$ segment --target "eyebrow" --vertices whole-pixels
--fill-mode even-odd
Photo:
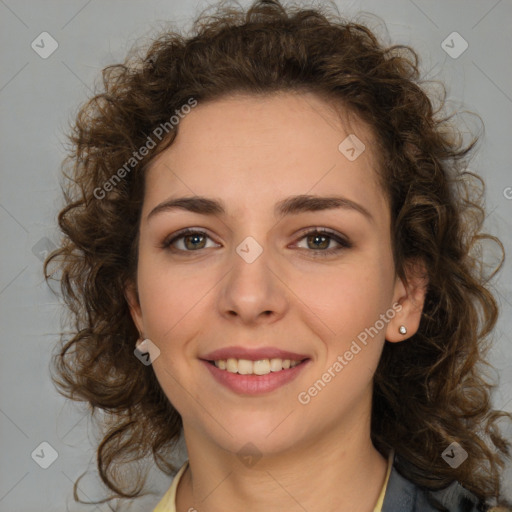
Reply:
[[[370,222],[374,222],[374,218],[368,210],[360,204],[342,196],[337,196],[295,195],[282,200],[276,203],[274,210],[275,215],[279,217],[306,212],[320,211],[334,209],[344,209],[357,211],[366,217]],[[160,213],[177,209],[188,211],[204,215],[214,216],[226,214],[226,210],[222,201],[201,196],[193,196],[189,197],[171,198],[164,201],[151,210],[146,219],[147,221],[151,218]]]

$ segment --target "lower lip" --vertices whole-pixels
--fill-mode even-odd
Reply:
[[[206,366],[216,380],[234,392],[242,394],[256,395],[271,392],[296,378],[308,363],[310,359],[306,359],[301,363],[294,367],[276,372],[271,372],[265,375],[243,375],[222,370],[205,360],[201,360]]]

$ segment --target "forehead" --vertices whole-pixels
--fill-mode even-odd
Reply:
[[[155,158],[147,170],[146,181],[146,199],[153,204],[172,195],[199,195],[223,197],[229,203],[249,201],[254,205],[277,201],[281,197],[292,194],[327,194],[335,191],[367,203],[382,201],[383,193],[378,184],[372,130],[359,119],[335,104],[310,93],[283,93],[268,95],[235,95],[199,104],[180,121],[178,134],[171,146]]]

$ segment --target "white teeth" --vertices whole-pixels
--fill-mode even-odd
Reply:
[[[268,359],[264,359],[266,360],[260,360],[254,361],[252,365],[253,367],[253,373],[257,375],[264,375],[270,373],[271,371],[270,363]]]
[[[282,369],[282,360],[280,359],[274,358],[270,360],[270,371],[274,372],[279,371]]]
[[[239,361],[238,359],[238,373],[244,375],[253,373],[253,362],[249,360],[240,359]]]
[[[251,374],[260,375],[265,375],[271,372],[275,372],[295,367],[302,362],[298,360],[282,359],[279,358],[265,359],[254,361],[243,359],[230,358],[226,360],[218,360],[214,361],[215,366],[220,369],[233,373],[237,373],[247,375]]]
[[[237,373],[238,369],[238,364],[237,360],[233,358],[229,358],[226,363],[226,370],[232,373]]]

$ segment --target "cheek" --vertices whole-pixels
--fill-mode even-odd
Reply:
[[[215,292],[215,283],[219,280],[210,272],[203,272],[195,265],[189,265],[173,266],[163,258],[141,257],[139,264],[138,278],[139,294],[145,331],[146,335],[164,348],[169,346],[168,341],[171,339],[175,341],[186,337],[187,333],[191,333],[202,323],[198,321],[197,315],[205,315],[204,306],[211,298],[211,294]]]
[[[177,322],[179,318],[183,315],[187,300],[178,300],[176,290],[180,285],[178,276],[169,269],[150,258],[141,258],[139,262],[138,279],[139,296],[146,335],[158,339]],[[186,299],[187,288],[181,289],[179,295],[182,299]]]
[[[314,308],[315,323],[323,325],[321,339],[324,348],[318,351],[319,360],[312,379],[308,383],[311,387],[303,390],[307,397],[315,397],[316,411],[334,407],[332,403],[337,403],[339,408],[349,408],[356,405],[368,391],[379,361],[384,342],[386,324],[381,319],[380,315],[386,312],[388,294],[384,292],[388,285],[388,278],[378,265],[370,266],[367,261],[366,265],[356,265],[339,268],[323,278],[309,276],[303,283],[304,288],[297,295],[307,293],[305,302],[308,308]]]
[[[372,263],[361,257],[357,264],[345,264],[335,267],[321,273],[315,272],[305,273],[293,286],[295,293],[326,327],[326,332],[337,342],[350,339],[366,328],[374,324],[380,314],[385,312],[391,291],[391,281],[389,277],[389,271],[378,264]]]

